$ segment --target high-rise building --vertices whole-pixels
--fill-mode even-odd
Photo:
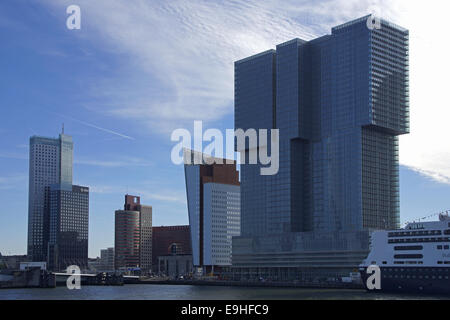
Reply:
[[[296,39],[280,44],[275,49],[235,62],[235,128],[280,129],[280,166],[278,174],[273,176],[260,176],[258,165],[241,165],[241,237],[235,239],[233,251],[233,266],[254,271],[254,276],[262,275],[280,278],[304,276],[311,270],[322,270],[331,272],[346,272],[359,264],[367,253],[369,232],[375,229],[387,229],[399,227],[399,189],[398,136],[409,132],[408,31],[382,19],[379,28],[371,22],[370,15],[333,28],[331,34],[309,41]]]
[[[53,185],[48,188],[49,199],[49,221],[48,264],[49,270],[64,270],[69,266],[74,265],[78,266],[82,270],[88,268],[88,242],[89,220],[89,187],[70,185]]]
[[[89,188],[85,187],[72,185],[73,173],[73,144],[72,137],[68,136],[63,133],[57,139],[34,136],[30,138],[29,198],[28,245],[28,257],[34,261],[46,261],[50,270],[62,270],[71,265],[76,265],[82,269],[87,267],[89,210]]]
[[[27,249],[29,258],[34,261],[46,261],[49,232],[49,209],[45,206],[48,202],[48,194],[45,190],[52,185],[59,184],[65,186],[72,186],[73,146],[72,138],[62,133],[58,139],[34,136],[30,138],[29,179],[29,197],[28,220],[28,242]]]
[[[197,152],[185,150],[185,171],[186,187],[193,259],[194,266],[202,268],[204,273],[209,273],[227,266],[231,266],[231,259],[232,237],[240,235],[240,191],[239,174],[236,168],[236,163],[228,164],[222,158],[214,164],[209,165],[210,161],[206,161],[202,164],[195,164],[193,160]]]
[[[138,268],[146,272],[151,271],[152,267],[152,206],[140,205],[140,197],[126,195],[125,198],[124,210],[117,210],[115,213],[115,263],[116,269],[127,268]]]
[[[128,268],[139,268],[139,250],[140,238],[139,215],[139,211],[117,210],[115,213],[115,269]]]
[[[100,268],[104,271],[111,271],[115,270],[114,267],[114,258],[115,254],[114,252],[114,248],[106,248],[108,249],[103,249],[101,250],[100,259]]]

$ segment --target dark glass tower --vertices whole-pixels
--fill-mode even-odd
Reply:
[[[82,270],[87,269],[88,259],[88,242],[89,220],[89,188],[81,186],[71,186],[54,185],[49,188],[49,213],[50,219],[48,253],[48,265],[50,270],[64,271],[69,266],[74,265],[78,266]]]
[[[295,39],[279,45],[272,50],[235,62],[235,128],[280,129],[280,169],[276,176],[261,176],[256,165],[241,165],[241,197],[242,237],[235,242],[237,251],[233,251],[233,264],[244,266],[256,266],[250,256],[259,251],[269,253],[277,248],[290,254],[300,254],[312,251],[366,251],[368,244],[367,237],[369,230],[395,228],[399,226],[399,193],[398,136],[409,132],[409,104],[408,31],[382,19],[380,29],[368,28],[369,15],[332,29],[332,34],[310,41]],[[253,249],[243,244],[253,238]],[[267,262],[267,266],[284,267],[280,264]],[[344,268],[346,263],[333,263],[338,268]],[[291,267],[302,265],[294,262]]]

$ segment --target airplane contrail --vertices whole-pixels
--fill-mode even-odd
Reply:
[[[57,115],[71,120],[82,124],[99,130],[105,132],[121,137],[127,139],[131,140],[135,140],[135,138],[120,133],[115,131],[100,127],[90,123],[84,122],[86,121],[79,120],[69,116],[64,115],[49,111],[51,113],[53,113]]]

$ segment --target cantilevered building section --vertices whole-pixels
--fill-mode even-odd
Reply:
[[[257,165],[241,165],[241,237],[236,239],[233,250],[233,266],[268,272],[268,268],[279,268],[276,276],[287,278],[304,274],[306,269],[317,268],[332,272],[347,271],[357,266],[368,252],[368,234],[374,229],[390,229],[399,227],[399,193],[398,136],[409,132],[409,104],[408,31],[382,19],[380,29],[369,29],[367,16],[331,29],[333,33],[311,41],[295,39],[279,45],[275,49],[235,62],[235,128],[280,129],[280,169],[276,176],[261,176]]]
[[[218,271],[223,267],[231,267],[232,236],[240,236],[240,190],[239,175],[234,161],[230,164],[225,163],[224,159],[220,159],[223,164],[205,164],[210,161],[194,163],[194,157],[202,154],[185,149],[185,167],[186,187],[192,248],[193,262],[194,266],[202,269],[203,273]]]

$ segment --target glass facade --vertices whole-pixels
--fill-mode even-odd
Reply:
[[[72,183],[73,151],[73,143],[71,137],[63,134],[57,139],[34,136],[30,138],[29,179],[29,198],[28,221],[28,256],[34,261],[46,261],[47,257],[49,225],[49,209],[46,205],[49,198],[48,189],[51,185],[58,184],[63,184],[67,187],[71,187]]]
[[[276,122],[276,111],[275,107],[276,91],[276,54],[275,50],[270,50],[248,58],[244,59],[236,63],[235,68],[235,127],[246,130],[251,128],[260,129],[270,129],[275,128]],[[269,232],[269,214],[274,208],[270,207],[267,199],[272,198],[271,188],[272,176],[259,176],[260,168],[259,164],[258,165],[245,166],[245,170],[241,170],[241,184],[246,187],[241,188],[241,211],[246,214],[241,216],[241,232],[246,235],[265,234]],[[248,159],[248,150],[238,150],[246,154],[246,159]]]
[[[82,270],[87,268],[88,262],[88,243],[89,221],[89,188],[80,186],[72,186],[68,187],[61,185],[54,185],[49,188],[49,222],[48,265],[50,270],[63,271],[70,265],[78,265]]]
[[[60,159],[60,184],[67,186],[72,186],[73,170],[73,144],[72,137],[62,134],[60,136],[61,161]]]
[[[317,235],[344,232],[363,232],[375,229],[399,228],[399,193],[398,136],[409,132],[408,31],[381,19],[381,30],[367,28],[367,16],[331,29],[333,33],[307,42],[297,38],[279,45],[273,50],[235,62],[235,128],[278,128],[280,132],[280,169],[277,175],[270,177],[259,175],[258,165],[241,165],[241,197],[242,237],[254,237],[259,240],[268,235],[280,235],[274,243],[282,243],[281,237],[287,233],[309,232]],[[317,245],[312,245],[316,250],[327,249],[314,239]],[[361,236],[361,245],[368,242]],[[292,242],[291,250],[297,246]]]
[[[339,230],[354,231],[369,228],[396,228],[399,222],[398,155],[398,135],[409,133],[408,88],[408,31],[382,20],[382,29],[369,30],[366,17],[334,28],[330,36],[325,36],[309,42],[297,39],[278,45],[275,51],[270,51],[236,62],[235,67],[236,80],[235,127],[245,129],[274,127],[280,129],[280,169],[278,174],[270,178],[260,176],[258,168],[252,165],[242,165],[242,235],[280,234],[284,232],[331,231]]]

